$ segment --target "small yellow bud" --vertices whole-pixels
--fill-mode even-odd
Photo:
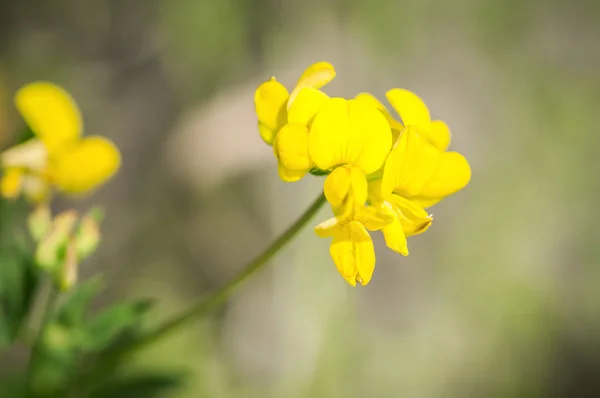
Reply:
[[[63,291],[67,291],[77,282],[78,276],[77,246],[77,243],[75,239],[71,239],[68,244],[66,248],[66,252],[63,264],[62,265],[62,269],[59,275],[58,281],[59,288]]]
[[[100,234],[98,217],[95,211],[92,211],[85,215],[81,220],[75,236],[75,243],[77,259],[82,260],[90,256],[97,248],[101,239],[101,234]]]
[[[30,214],[27,219],[29,231],[33,238],[36,242],[40,240],[47,234],[50,229],[52,225],[51,213],[49,207],[45,204],[41,204],[34,209]]]
[[[54,271],[64,258],[66,247],[78,217],[77,212],[73,211],[67,211],[56,216],[47,234],[40,241],[37,248],[35,258],[39,267],[48,271]]]

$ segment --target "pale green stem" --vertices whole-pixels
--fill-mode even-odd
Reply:
[[[202,317],[231,296],[234,291],[250,277],[265,268],[271,258],[276,254],[297,235],[316,214],[326,202],[325,195],[322,193],[305,212],[293,224],[259,255],[243,268],[237,276],[218,290],[198,302],[186,311],[160,326],[131,345],[124,347],[110,355],[103,361],[99,368],[93,370],[97,371],[114,366],[123,356],[131,353],[144,346],[165,336],[194,319]]]

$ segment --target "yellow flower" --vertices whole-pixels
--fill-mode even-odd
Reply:
[[[35,82],[25,86],[18,91],[15,97],[15,103],[22,116],[37,137],[5,151],[0,158],[4,172],[0,185],[2,195],[9,198],[15,197],[22,193],[29,199],[36,202],[47,200],[53,188],[68,194],[82,194],[90,191],[107,181],[116,172],[120,165],[120,153],[112,142],[102,137],[94,136],[82,138],[82,124],[80,112],[71,96],[61,88],[49,82]]]
[[[338,270],[347,282],[353,286],[358,282],[364,286],[370,282],[375,268],[376,257],[372,240],[367,230],[373,231],[379,230],[391,222],[391,218],[374,211],[372,207],[364,207],[360,211],[345,218],[333,217],[321,223],[315,227],[316,234],[321,237],[333,237],[330,247],[330,254]]]
[[[388,247],[404,255],[408,254],[406,237],[424,232],[431,225],[432,217],[423,209],[438,202],[445,197],[456,192],[468,184],[471,173],[469,165],[463,156],[455,152],[445,152],[432,145],[430,141],[420,134],[420,130],[411,124],[402,131],[397,143],[386,160],[382,180],[370,182],[369,197],[371,204],[394,216],[394,220],[382,229]]]
[[[262,138],[266,143],[273,146],[275,156],[278,161],[278,168],[281,179],[288,182],[298,181],[314,166],[308,155],[307,141],[308,133],[313,117],[329,96],[318,90],[335,78],[335,71],[332,65],[326,62],[320,62],[312,65],[304,71],[290,95],[287,89],[273,77],[268,81],[259,86],[255,93],[255,109],[257,114],[259,131]]]
[[[341,275],[353,286],[358,282],[365,285],[370,281],[375,265],[375,255],[372,241],[367,230],[379,230],[392,221],[391,217],[364,205],[367,199],[368,187],[366,175],[372,173],[381,167],[391,149],[392,139],[389,125],[383,116],[375,107],[362,101],[333,98],[327,100],[315,116],[308,135],[308,155],[320,170],[332,170],[324,182],[324,193],[333,210],[334,217],[317,226],[315,230],[320,237],[333,237],[330,249],[331,255]]]

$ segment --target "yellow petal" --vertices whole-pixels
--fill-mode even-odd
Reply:
[[[14,199],[20,194],[22,186],[23,180],[23,173],[20,169],[16,168],[8,168],[4,173],[0,182],[0,191],[3,197],[10,199]]]
[[[18,167],[30,170],[40,171],[46,168],[48,160],[48,152],[45,145],[38,139],[30,139],[23,143],[10,148],[5,151],[0,155],[0,159],[3,167]]]
[[[23,87],[16,93],[15,100],[16,106],[31,129],[44,143],[50,153],[55,151],[74,141],[82,134],[82,122],[80,112],[72,97],[63,89],[49,82],[34,82]]]
[[[23,179],[23,184],[22,188],[23,194],[27,200],[31,202],[36,203],[48,202],[51,194],[51,189],[48,181],[47,180],[46,176],[32,174],[30,175],[25,175]]]
[[[441,155],[441,152],[420,135],[416,131],[415,127],[409,126],[404,129],[395,148],[391,152],[386,161],[382,182],[382,193],[384,197],[393,192],[405,197],[410,198],[419,194],[425,185],[429,183],[434,174],[437,170]]]
[[[384,104],[379,101],[376,97],[369,93],[364,92],[359,94],[354,98],[360,101],[364,101],[370,105],[378,109],[385,116],[389,123],[392,130],[397,130],[398,132],[402,130],[404,126],[392,116]]]
[[[405,127],[406,126],[413,125],[427,127],[431,121],[429,110],[422,100],[415,94],[408,90],[395,88],[388,91],[386,94],[387,99],[399,115]]]
[[[278,131],[269,129],[266,125],[258,121],[258,125],[259,133],[264,142],[268,144],[268,145],[272,145],[274,140],[277,133],[277,132]]]
[[[376,205],[382,204],[384,201],[382,194],[382,181],[380,178],[379,180],[369,181],[368,186],[368,200],[371,204]]]
[[[394,217],[391,223],[384,227],[382,230],[386,244],[390,249],[407,257],[409,253],[408,249],[406,236],[399,220],[397,217]]]
[[[314,118],[309,135],[309,151],[312,159],[320,169],[327,170],[340,165],[351,165],[360,168],[364,174],[369,174],[379,170],[390,150],[392,141],[390,128],[384,116],[375,108],[361,101],[338,98],[330,98],[323,106]]]
[[[285,182],[295,182],[301,179],[307,174],[307,170],[295,170],[287,168],[280,164],[278,166],[278,174],[281,180]]]
[[[319,62],[310,66],[303,72],[289,98],[287,109],[290,109],[291,105],[295,102],[297,96],[302,88],[308,87],[316,89],[320,89],[334,79],[336,75],[334,67],[329,62]]]
[[[259,130],[263,139],[267,144],[272,145],[273,135],[286,123],[287,117],[286,104],[289,97],[287,89],[280,83],[275,80],[275,77],[270,80],[260,85],[256,90],[254,99],[256,112],[259,123]]]
[[[282,166],[288,169],[307,172],[313,167],[313,163],[308,154],[308,131],[307,127],[301,124],[286,124],[279,132],[275,138],[274,149],[275,154]]]
[[[465,157],[459,153],[455,152],[444,152],[441,156],[438,168],[429,182],[421,191],[418,196],[419,198],[438,199],[448,196],[458,191],[467,185],[471,176],[471,169]]]
[[[432,217],[422,208],[412,201],[396,195],[392,195],[391,201],[392,200],[395,207],[397,216],[404,232],[407,237],[422,233],[428,229],[432,222]]]
[[[446,123],[440,120],[434,120],[429,126],[427,130],[423,133],[430,142],[435,146],[442,151],[445,151],[448,147],[450,143],[451,139],[451,135],[450,130]]]
[[[411,199],[415,204],[423,208],[424,209],[426,209],[435,205],[440,202],[443,198],[442,197],[438,198],[432,198],[418,197],[418,196]]]
[[[376,231],[381,229],[385,227],[391,223],[395,218],[392,212],[387,211],[383,211],[382,207],[380,206],[375,207],[371,206],[364,206],[359,208],[355,217],[355,221],[359,222],[364,225],[367,230],[372,231]]]
[[[112,142],[102,137],[87,137],[76,143],[61,155],[51,166],[50,173],[54,183],[61,190],[68,193],[77,194],[85,193],[102,184],[110,178],[116,172],[120,165],[120,155],[118,150]]]
[[[333,236],[341,233],[342,226],[340,224],[337,218],[333,217],[322,222],[315,227],[314,230],[317,236],[324,238]]]
[[[355,222],[350,222],[341,229],[340,233],[334,236],[330,249],[330,253],[341,275],[354,287],[357,281],[364,285],[368,284],[371,279],[375,266],[375,255],[373,243],[368,233],[362,224]]]
[[[317,112],[329,97],[321,91],[311,88],[303,88],[298,94],[288,113],[288,123],[297,123],[308,127]]]
[[[367,191],[368,187],[366,177],[359,169],[352,167],[340,167],[335,169],[332,173],[327,176],[324,185],[324,194],[330,204],[335,208],[344,205],[349,201],[353,202],[348,204],[361,206],[366,202],[367,196]]]

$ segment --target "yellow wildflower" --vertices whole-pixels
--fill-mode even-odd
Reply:
[[[333,237],[330,249],[331,255],[341,275],[353,286],[358,282],[365,285],[370,281],[375,265],[375,255],[372,241],[367,230],[378,230],[391,222],[391,217],[382,214],[373,208],[364,206],[367,199],[368,187],[366,175],[378,170],[382,165],[391,148],[392,140],[389,124],[376,108],[362,101],[330,98],[321,108],[314,118],[308,137],[308,154],[316,166],[322,170],[332,170],[326,179],[324,185],[324,193],[333,210],[335,217],[322,223],[314,229],[320,237]]]
[[[332,65],[326,62],[318,62],[307,68],[301,76],[290,95],[286,88],[273,77],[268,81],[260,85],[255,93],[255,109],[257,114],[259,131],[262,138],[268,145],[272,145],[278,162],[279,174],[282,180],[292,182],[300,179],[314,166],[307,154],[307,142],[308,130],[314,116],[322,104],[327,100],[329,96],[318,90],[335,78],[335,71]],[[287,151],[292,148],[292,153]]]
[[[18,91],[15,97],[16,106],[36,137],[22,144],[7,150],[0,157],[4,173],[0,185],[1,195],[12,199],[22,193],[29,199],[36,202],[47,200],[53,188],[65,193],[74,195],[86,193],[107,181],[120,166],[120,153],[112,142],[103,137],[93,136],[82,138],[82,124],[80,112],[71,96],[61,88],[49,82],[35,82],[25,86]]]

